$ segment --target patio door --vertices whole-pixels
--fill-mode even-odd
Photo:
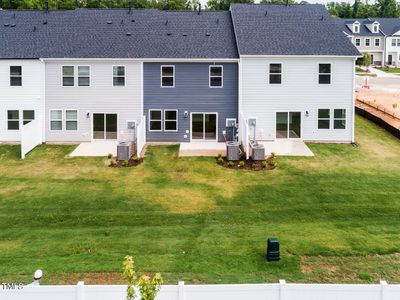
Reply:
[[[116,140],[118,135],[117,134],[117,114],[101,113],[93,113],[93,139],[96,140]]]
[[[393,61],[393,57],[390,53],[388,56],[388,64],[391,65],[392,65]]]
[[[296,138],[300,138],[301,136],[301,112],[277,112],[276,115],[276,138],[279,139]]]
[[[191,118],[192,127],[191,130],[191,140],[198,141],[217,141],[217,113],[192,113]]]

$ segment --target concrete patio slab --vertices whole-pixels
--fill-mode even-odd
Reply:
[[[213,142],[208,142],[204,141],[206,142],[198,142],[180,143],[179,156],[183,157],[188,156],[216,156],[219,154],[223,155],[221,156],[226,156],[226,147],[225,143]]]
[[[272,152],[279,156],[314,156],[313,152],[311,151],[303,141],[289,140],[283,140],[269,141],[258,142],[264,145],[266,155],[268,155]]]
[[[95,156],[93,157],[101,156],[99,157],[106,156],[111,153],[114,156],[118,155],[117,154],[117,149],[118,141],[94,141],[90,142],[84,142],[77,146],[73,152],[68,155],[71,157],[77,157],[82,156],[86,157],[91,156],[89,157]]]

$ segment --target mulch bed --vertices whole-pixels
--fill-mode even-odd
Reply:
[[[245,156],[239,161],[229,161],[225,158],[224,157],[221,163],[221,160],[220,162],[218,157],[216,157],[216,162],[223,167],[231,169],[242,169],[254,171],[272,170],[276,168],[277,166],[276,157],[269,156],[264,162],[266,162],[266,166],[263,166],[262,163],[264,161],[255,161],[251,159],[246,160]],[[244,162],[244,166],[240,166],[240,161]],[[229,162],[233,162],[233,166],[231,163]],[[255,163],[256,167],[253,167]]]
[[[143,158],[135,159],[132,158],[128,160],[128,165],[124,165],[124,161],[122,160],[118,160],[108,159],[107,162],[107,166],[111,168],[123,168],[134,167],[140,164],[144,161]],[[114,160],[115,164],[111,164],[110,162]]]

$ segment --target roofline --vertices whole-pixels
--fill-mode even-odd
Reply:
[[[312,55],[240,55],[240,58],[298,58],[296,57],[303,58],[350,58],[354,58],[363,57],[359,55]]]
[[[154,62],[239,62],[239,58],[40,58],[40,60],[45,61],[68,61],[72,60],[79,61],[121,61]]]

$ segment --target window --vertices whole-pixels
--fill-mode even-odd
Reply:
[[[360,25],[356,24],[354,26],[354,33],[359,33],[360,31]]]
[[[331,64],[319,64],[319,84],[330,84],[331,82]]]
[[[8,125],[8,130],[19,130],[19,111],[17,110],[9,110],[7,111]]]
[[[149,113],[149,131],[161,131],[162,129],[162,110],[150,110]]]
[[[396,46],[396,39],[392,39],[391,45],[394,46]]]
[[[113,66],[113,86],[125,86],[125,67],[123,66]]]
[[[374,33],[378,33],[379,29],[379,26],[378,25],[374,25],[373,27],[373,31]]]
[[[330,109],[319,109],[318,112],[318,129],[329,129],[330,127]]]
[[[381,39],[377,38],[375,40],[375,46],[378,47],[380,46],[380,40]]]
[[[272,84],[281,84],[282,82],[282,65],[280,64],[270,64],[269,67],[269,83]]]
[[[356,46],[360,46],[361,44],[361,39],[360,38],[356,38],[355,40],[355,44]]]
[[[24,110],[23,113],[23,125],[25,125],[29,123],[30,122],[35,119],[35,111],[33,110]]]
[[[74,66],[63,66],[62,68],[63,82],[63,86],[74,86]]]
[[[62,130],[62,111],[60,110],[51,110],[50,113],[50,130],[52,130],[56,131]]]
[[[370,46],[370,40],[371,39],[367,38],[365,40],[365,46]]]
[[[397,46],[400,46],[400,39],[397,39]]]
[[[346,127],[346,110],[344,109],[334,109],[334,129],[345,129]]]
[[[178,111],[176,110],[164,110],[164,131],[177,131],[177,121]]]
[[[221,66],[210,66],[209,71],[209,87],[223,87],[223,67]]]
[[[78,114],[77,110],[66,110],[65,112],[66,120],[66,124],[65,129],[68,131],[76,131],[78,128]]]
[[[90,67],[88,66],[78,66],[78,86],[90,86]]]
[[[10,86],[22,86],[22,67],[20,66],[10,66]]]
[[[174,66],[161,66],[161,86],[164,87],[174,87]]]

